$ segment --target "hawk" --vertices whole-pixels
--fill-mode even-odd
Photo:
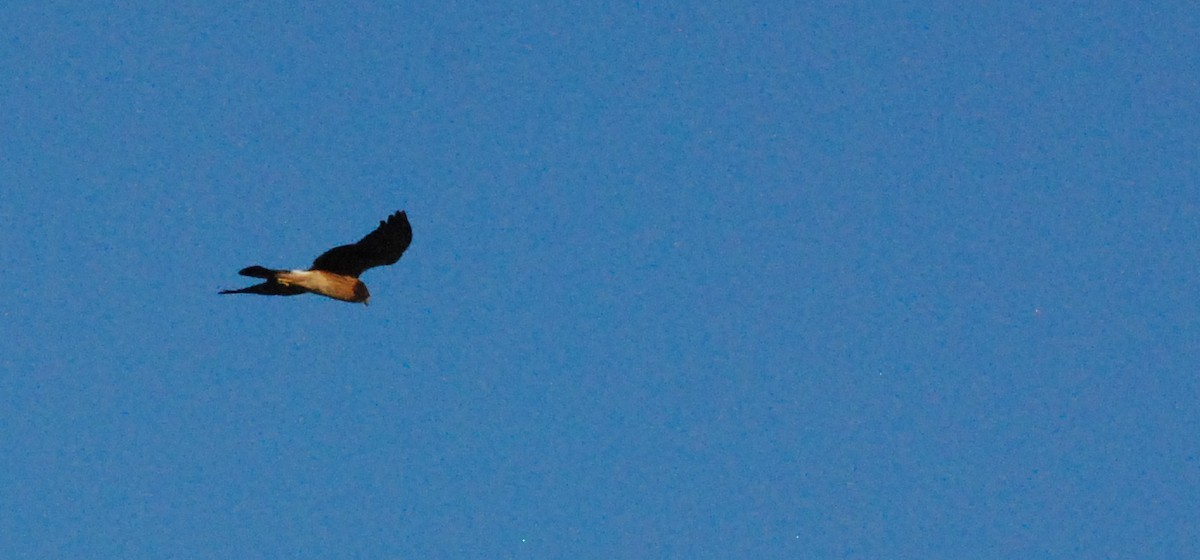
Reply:
[[[316,258],[308,270],[276,270],[256,265],[239,270],[239,275],[267,279],[263,283],[236,290],[221,290],[220,294],[249,294],[291,296],[306,293],[314,293],[342,301],[367,304],[370,296],[367,286],[357,278],[367,269],[396,263],[411,243],[412,231],[405,211],[398,211],[382,221],[376,229],[356,243],[332,248]]]

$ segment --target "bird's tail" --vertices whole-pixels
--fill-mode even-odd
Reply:
[[[245,276],[265,279],[266,281],[256,285],[236,290],[221,290],[219,294],[249,294],[270,295],[289,296],[301,294],[307,292],[305,288],[279,282],[279,276],[287,272],[286,270],[275,270],[256,265],[239,270],[239,274]]]
[[[240,275],[251,277],[267,279],[273,279],[277,273],[282,271],[269,269],[258,265],[247,267],[239,271]]]

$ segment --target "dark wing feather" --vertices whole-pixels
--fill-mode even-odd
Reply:
[[[398,261],[411,242],[412,236],[411,226],[404,211],[400,211],[380,222],[379,227],[356,243],[333,248],[319,256],[313,263],[311,268],[349,276],[356,277],[366,270],[373,267],[393,264]]]
[[[305,289],[293,286],[284,286],[273,281],[269,281],[263,283],[236,290],[223,290],[218,293],[223,294],[251,294],[266,295],[289,296],[307,293]]]

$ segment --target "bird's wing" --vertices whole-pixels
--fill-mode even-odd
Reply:
[[[321,270],[349,276],[356,277],[366,270],[373,267],[393,264],[398,261],[411,242],[412,236],[411,226],[404,211],[400,211],[390,216],[385,220],[372,232],[356,243],[332,248],[316,258],[311,267],[315,270]]]
[[[268,295],[289,296],[303,294],[309,290],[295,286],[285,286],[273,281],[269,281],[241,289],[235,290],[221,290],[219,294],[249,294]]]

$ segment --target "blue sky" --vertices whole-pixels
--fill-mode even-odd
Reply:
[[[0,318],[0,555],[9,558],[1183,558],[1200,554],[1195,508],[1200,499],[1197,267],[1200,232],[1200,66],[1193,50],[1200,14],[1187,2],[1010,3],[567,3],[411,2],[396,6],[323,2],[29,3],[9,7],[0,25],[0,227],[6,276]],[[369,271],[370,307],[305,297],[217,296],[217,290],[247,285],[235,272],[248,264],[301,268],[324,249],[357,239],[394,210],[408,210],[415,241],[397,266]]]

